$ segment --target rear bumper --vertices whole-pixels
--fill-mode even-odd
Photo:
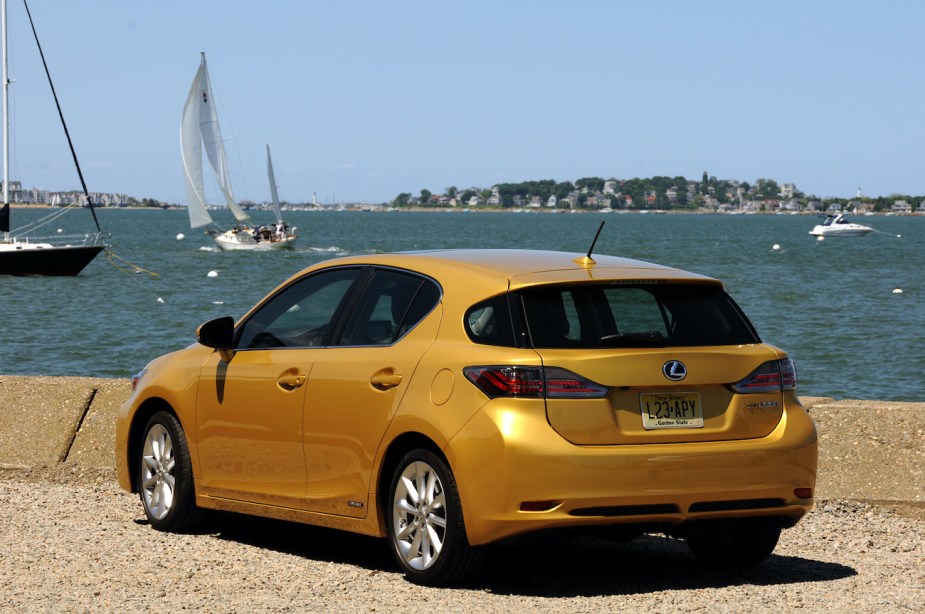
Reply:
[[[812,508],[813,499],[796,497],[794,489],[814,489],[817,463],[817,435],[812,421],[799,404],[788,404],[779,425],[766,437],[741,441],[609,446],[579,446],[568,443],[548,426],[542,401],[491,401],[449,444],[445,452],[457,477],[470,544],[484,544],[525,532],[555,527],[620,524],[674,526],[705,519],[764,516],[778,518],[784,526],[791,526]]]

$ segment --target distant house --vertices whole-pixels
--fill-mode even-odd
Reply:
[[[792,199],[796,191],[796,187],[795,184],[789,183],[785,183],[780,185],[779,190],[780,195],[783,200]]]
[[[908,214],[912,212],[911,204],[904,200],[898,200],[893,203],[891,210],[893,213],[900,214]]]

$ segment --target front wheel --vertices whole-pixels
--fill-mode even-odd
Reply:
[[[192,472],[187,442],[183,429],[176,417],[167,412],[161,411],[154,414],[145,426],[139,460],[139,492],[145,513],[152,527],[159,530],[178,532],[189,531],[197,525],[201,517],[201,511],[196,507]]]
[[[388,537],[392,551],[406,577],[413,582],[433,586],[443,586],[458,582],[476,571],[483,559],[483,550],[468,545],[459,495],[454,476],[444,461],[434,453],[422,449],[408,452],[396,467],[390,486],[387,525]]]
[[[716,521],[706,525],[704,529],[686,536],[687,544],[697,559],[708,566],[725,568],[746,567],[757,565],[770,557],[778,542],[781,531],[779,524],[766,519],[757,518],[721,521]]]

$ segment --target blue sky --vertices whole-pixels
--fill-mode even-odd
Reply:
[[[238,199],[267,200],[264,145],[271,145],[281,198],[293,201],[323,201],[384,202],[397,195],[538,179],[573,180],[583,177],[713,176],[750,181],[768,177],[822,197],[856,195],[925,194],[925,2],[915,1],[582,1],[569,2],[478,0],[455,2],[168,0],[32,0],[30,5],[90,189],[185,203],[179,148],[179,119],[202,50],[206,50]],[[11,101],[13,113],[12,178],[30,186],[62,191],[79,187],[19,0],[9,0]]]

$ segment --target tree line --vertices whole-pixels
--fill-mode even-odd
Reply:
[[[395,207],[405,207],[411,205],[430,207],[452,206],[448,201],[455,200],[458,206],[467,206],[473,196],[477,196],[480,205],[486,205],[493,196],[498,200],[491,205],[501,208],[512,208],[526,205],[536,200],[545,205],[554,195],[559,207],[571,206],[584,209],[604,208],[663,209],[696,209],[708,204],[726,204],[744,201],[756,202],[782,200],[781,185],[772,179],[760,178],[753,183],[719,179],[704,172],[699,182],[680,176],[660,176],[622,180],[588,177],[572,181],[543,180],[495,184],[492,189],[469,188],[461,190],[454,186],[448,187],[442,195],[423,188],[417,198],[410,192],[401,193],[390,203]],[[874,204],[874,210],[889,210],[895,200],[903,199],[915,204],[925,198],[906,195],[893,195],[886,197],[850,199],[835,198],[821,199],[795,190],[788,197],[803,205],[816,200],[827,206],[833,204],[845,205],[852,199]]]

